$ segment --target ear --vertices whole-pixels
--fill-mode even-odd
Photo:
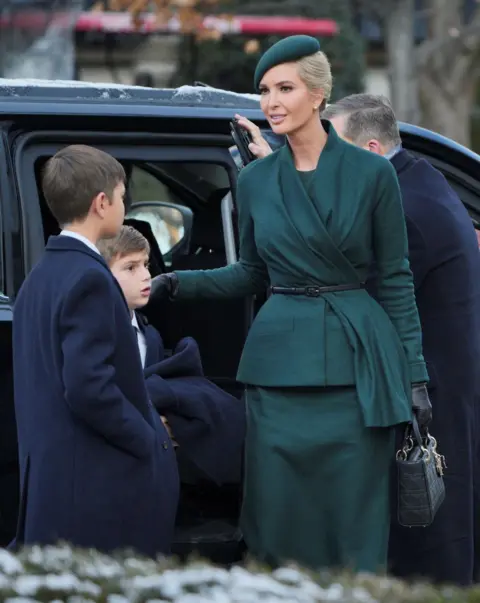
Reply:
[[[105,212],[109,204],[109,200],[103,191],[95,196],[92,202],[91,209],[92,211],[102,218],[105,216]]]
[[[380,155],[383,154],[382,151],[382,147],[378,140],[374,139],[370,139],[366,144],[364,148],[372,152]]]
[[[324,100],[325,97],[323,91],[320,89],[316,89],[311,92],[311,95],[313,103],[313,109],[316,111],[320,109]]]

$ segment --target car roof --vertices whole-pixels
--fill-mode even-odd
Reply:
[[[202,85],[173,88],[153,88],[111,83],[96,83],[70,80],[10,79],[0,78],[0,114],[17,115],[50,115],[138,117],[174,117],[224,119],[232,119],[234,112],[240,112],[248,118],[265,123],[265,119],[259,105],[259,94],[238,93]],[[480,156],[469,149],[445,137],[426,129],[413,125],[399,122],[401,136],[416,150],[436,155],[440,158],[447,148],[450,157],[476,164],[480,162]]]
[[[176,88],[153,88],[107,83],[95,83],[78,81],[9,79],[0,79],[0,114],[5,113],[12,115],[36,115],[55,114],[84,115],[93,114],[98,115],[137,116],[166,116],[213,117],[223,118],[236,110],[247,112],[259,110],[259,95],[237,93],[206,86],[183,86]],[[192,116],[192,108],[197,109]]]

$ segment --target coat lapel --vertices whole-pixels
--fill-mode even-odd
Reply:
[[[45,250],[48,252],[78,252],[89,256],[94,260],[103,266],[111,277],[122,297],[129,315],[130,317],[130,312],[123,292],[118,282],[111,272],[109,267],[100,253],[98,253],[91,249],[81,241],[70,236],[58,235],[49,237]]]
[[[321,120],[328,134],[328,138],[319,160],[310,190],[306,191],[296,168],[290,146],[286,144],[279,152],[279,176],[281,197],[286,216],[300,248],[306,248],[313,260],[312,267],[320,267],[311,272],[325,274],[327,284],[344,284],[357,283],[359,279],[355,269],[341,251],[339,246],[349,232],[338,232],[337,224],[342,223],[342,215],[337,215],[349,210],[340,206],[341,198],[331,193],[326,193],[325,183],[331,181],[338,169],[342,156],[344,142],[339,139],[334,129],[328,121]],[[335,193],[336,186],[327,188]]]
[[[145,339],[146,349],[145,368],[146,368],[163,360],[164,356],[163,342],[152,327],[149,326],[147,318],[139,312],[136,312],[136,315],[139,328]]]

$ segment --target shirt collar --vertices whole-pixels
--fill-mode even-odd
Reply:
[[[131,321],[133,326],[140,331],[140,330],[137,317],[135,312],[133,312],[132,315],[132,319]]]
[[[60,232],[60,235],[67,236],[79,240],[92,250],[101,255],[100,252],[96,246],[86,237],[76,232],[71,231],[67,229],[65,229]]]
[[[398,145],[397,145],[384,154],[384,157],[389,160],[390,160],[402,150],[402,145],[400,144]]]

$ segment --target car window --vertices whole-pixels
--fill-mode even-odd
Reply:
[[[159,203],[166,203],[178,205],[184,205],[180,197],[173,192],[165,183],[138,165],[133,165],[129,181],[130,193],[132,206],[125,218],[132,218],[148,222],[163,256],[167,255],[177,243],[181,241],[184,235],[183,218],[182,213],[173,207],[160,206]]]
[[[158,176],[165,181],[172,180],[189,194],[194,195],[198,202],[207,202],[212,193],[219,188],[229,187],[230,185],[227,171],[222,166],[211,163],[200,163],[196,162],[180,163],[172,163],[158,162],[160,163],[151,164],[154,169],[158,170]]]
[[[202,206],[216,196],[218,190],[229,187],[228,173],[223,166],[211,163],[190,162],[186,163],[159,162],[149,164],[150,171],[141,165],[133,164],[129,178],[129,187],[131,207],[126,217],[148,222],[166,263],[168,265],[172,259],[170,253],[182,240],[185,235],[184,221],[185,217],[183,207],[192,207],[192,203]]]
[[[133,165],[129,183],[131,198],[133,203],[149,201],[164,201],[178,204],[182,204],[181,199],[164,183],[156,177],[137,165]]]
[[[133,205],[126,217],[141,220],[149,223],[153,234],[164,257],[185,237],[184,217],[181,211],[174,207],[168,207],[145,203],[141,203]]]

